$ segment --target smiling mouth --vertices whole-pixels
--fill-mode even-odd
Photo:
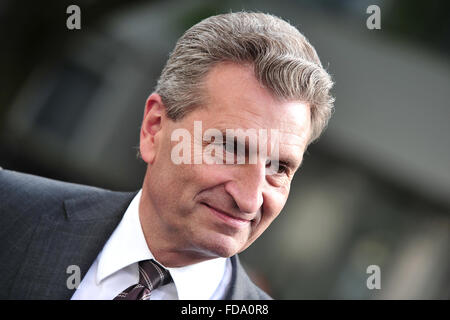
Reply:
[[[203,205],[209,209],[211,213],[223,222],[227,223],[226,224],[235,228],[244,228],[248,226],[252,222],[249,220],[247,220],[235,217],[219,209],[212,207],[206,203],[202,202]]]

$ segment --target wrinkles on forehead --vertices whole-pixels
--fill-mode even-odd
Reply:
[[[288,153],[290,158],[297,158],[299,163],[309,140],[310,130],[310,109],[308,105],[300,101],[286,101],[275,97],[256,80],[252,67],[239,65],[234,63],[220,63],[211,69],[205,78],[203,93],[204,95],[204,106],[194,111],[188,116],[190,125],[195,121],[202,121],[203,130],[214,128],[226,133],[226,129],[256,129],[256,136],[259,129],[266,129],[270,140],[270,129],[279,131],[280,158]]]

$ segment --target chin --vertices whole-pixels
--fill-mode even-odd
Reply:
[[[243,246],[240,242],[235,239],[228,236],[222,235],[216,235],[207,239],[203,239],[201,246],[204,251],[208,252],[210,256],[227,258],[232,256],[242,251],[243,250]]]

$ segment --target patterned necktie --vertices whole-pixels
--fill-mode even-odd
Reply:
[[[164,268],[152,259],[152,260],[139,261],[139,283],[131,286],[126,289],[115,297],[114,300],[149,300],[152,291],[160,286],[164,285],[172,281],[169,271]]]

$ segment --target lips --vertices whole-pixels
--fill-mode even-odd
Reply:
[[[216,217],[220,219],[227,224],[234,227],[238,228],[242,228],[248,226],[251,222],[251,220],[244,219],[237,217],[218,208],[212,206],[204,202],[201,203],[210,210]]]

